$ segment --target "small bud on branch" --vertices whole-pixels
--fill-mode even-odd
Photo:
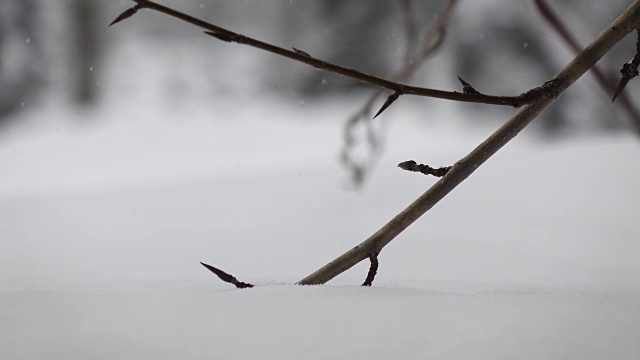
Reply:
[[[406,171],[419,172],[426,175],[432,175],[436,177],[444,177],[451,168],[449,165],[449,167],[433,168],[427,165],[423,164],[417,164],[414,160],[409,160],[398,164],[398,167]]]

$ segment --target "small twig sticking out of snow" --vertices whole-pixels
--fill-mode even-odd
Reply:
[[[371,264],[369,271],[365,280],[362,286],[371,286],[375,277],[376,276],[379,265],[378,259],[377,257],[377,253],[375,253],[369,256]]]
[[[552,7],[547,0],[533,0],[537,9],[543,18],[575,54],[581,53],[583,47],[571,32],[563,21],[561,16]],[[637,135],[640,135],[640,112],[630,98],[624,93],[619,93],[618,102],[616,102],[626,114]],[[615,92],[616,85],[616,81],[611,74],[603,70],[596,64],[589,70],[593,75],[600,86],[606,93]]]
[[[246,288],[251,288],[255,286],[249,283],[245,283],[238,280],[233,276],[225,272],[210,265],[201,262],[199,263],[219,277],[222,281],[233,284],[239,289]]]

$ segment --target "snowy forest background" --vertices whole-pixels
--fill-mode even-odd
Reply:
[[[111,71],[124,71],[121,58],[128,55],[129,47],[146,48],[143,52],[155,60],[145,65],[164,69],[162,79],[153,85],[167,98],[177,102],[195,92],[215,97],[220,94],[276,93],[288,97],[312,99],[341,92],[366,91],[362,84],[310,70],[304,66],[253,50],[212,41],[173,19],[146,14],[126,25],[126,30],[110,30],[105,25],[105,19],[131,4],[123,0],[106,2],[97,0],[72,1],[6,0],[0,6],[0,49],[3,59],[0,71],[0,116],[5,123],[10,121],[9,115],[22,109],[37,106],[53,95],[57,101],[74,102],[81,106],[99,104],[115,79]],[[407,53],[418,46],[420,39],[444,7],[445,1],[329,1],[315,2],[276,0],[266,2],[244,1],[189,1],[166,1],[165,3],[219,24],[277,44],[307,49],[322,58],[384,77],[402,65]],[[442,50],[410,83],[439,88],[455,88],[455,74],[460,76],[488,93],[503,94],[518,94],[554,74],[572,55],[543,21],[528,2],[518,3],[483,0],[461,6]],[[548,134],[567,131],[568,126],[594,130],[627,128],[626,123],[601,96],[589,92],[599,92],[592,83],[566,95],[542,123]],[[584,44],[593,38],[628,2],[619,0],[611,2],[564,0],[554,2],[567,24]],[[604,59],[604,67],[613,73],[629,56],[625,48],[634,40],[629,39]],[[415,30],[414,40],[408,41],[406,5],[411,7]],[[483,112],[506,110],[495,107],[482,107]],[[595,116],[574,116],[576,109]],[[157,54],[171,48],[170,56]]]
[[[373,92],[369,87],[244,46],[220,42],[177,20],[146,10],[111,28],[106,26],[133,2],[88,0],[2,0],[0,10],[0,358],[140,358],[279,358],[283,359],[358,358],[552,359],[637,358],[640,352],[640,270],[637,214],[640,210],[640,144],[627,119],[588,73],[527,129],[383,251],[373,288],[360,288],[369,266],[363,262],[321,288],[290,285],[370,236],[437,180],[397,169],[397,163],[411,159],[434,166],[449,166],[464,156],[515,112],[510,108],[404,96],[373,123],[386,140],[363,186],[355,187],[340,160],[345,122]],[[445,5],[446,1],[165,0],[161,3],[235,31],[288,48],[295,47],[321,58],[386,78],[398,70]],[[458,75],[484,93],[514,95],[543,83],[574,57],[528,1],[461,0],[442,46],[408,83],[459,92]],[[559,0],[552,3],[583,45],[588,43],[628,5],[629,1]],[[631,35],[601,61],[602,68],[616,75],[636,47]],[[243,292],[219,281],[197,262],[208,262],[258,286]],[[367,162],[366,133],[360,132],[356,156]],[[415,37],[408,36],[406,5],[416,21]],[[625,91],[636,102],[638,84],[632,80]]]

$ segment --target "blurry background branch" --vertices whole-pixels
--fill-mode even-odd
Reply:
[[[38,25],[37,20],[40,13],[37,1],[33,0],[23,0],[10,3],[4,1],[0,6],[0,120],[5,117],[22,108],[29,97],[34,94],[41,81],[42,51],[42,43],[36,34]]]
[[[346,121],[344,128],[343,143],[340,159],[350,175],[351,182],[356,186],[361,186],[365,180],[368,173],[374,166],[382,152],[386,130],[391,119],[387,117],[375,127],[372,120],[373,106],[388,92],[383,89],[378,89],[363,104],[361,108]],[[418,51],[412,51],[416,28],[411,0],[402,1],[407,27],[407,59],[404,67],[391,76],[393,82],[406,82],[440,46],[445,37],[447,29],[459,0],[449,0],[443,11],[431,28],[425,35]],[[355,154],[358,142],[364,142],[366,150],[363,160]],[[364,128],[366,136],[358,138],[358,127]]]
[[[560,37],[575,54],[578,54],[583,48],[565,24],[562,19],[553,8],[546,0],[533,0],[536,7],[545,20],[556,32]],[[619,96],[618,103],[625,113],[630,123],[636,134],[640,136],[640,113],[635,105],[630,99],[627,94],[623,93]],[[612,76],[611,72],[607,72],[602,69],[596,64],[590,70],[601,87],[608,96],[614,92],[616,88],[617,79]]]
[[[73,62],[72,75],[74,79],[73,84],[73,98],[75,102],[82,106],[91,105],[97,101],[98,84],[99,80],[97,75],[101,68],[100,65],[101,56],[100,52],[99,25],[99,2],[95,0],[70,1],[72,18],[71,25],[76,28],[72,30],[73,38],[72,48],[74,57],[77,61]]]

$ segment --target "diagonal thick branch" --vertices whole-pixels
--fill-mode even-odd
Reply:
[[[635,0],[629,8],[600,34],[589,46],[582,51],[563,69],[542,87],[547,95],[524,107],[499,129],[449,170],[447,174],[404,210],[392,219],[374,234],[366,240],[298,282],[302,285],[323,284],[370,256],[371,253],[377,253],[403,231],[435,205],[467,178],[479,167],[512,139],[529,124],[562,93],[586,72],[616,44],[629,33],[637,28],[640,23],[640,0]]]
[[[537,100],[530,97],[516,96],[497,96],[482,94],[467,94],[454,91],[448,91],[412,86],[395,82],[361,72],[357,70],[344,67],[309,56],[306,52],[298,50],[290,50],[267,43],[229,30],[196,18],[149,0],[131,0],[138,5],[125,11],[113,21],[111,25],[133,16],[136,12],[142,9],[150,9],[181,20],[206,30],[209,35],[226,42],[233,42],[250,46],[304,63],[319,69],[348,77],[366,83],[391,90],[404,95],[415,95],[463,102],[478,103],[519,107]]]

